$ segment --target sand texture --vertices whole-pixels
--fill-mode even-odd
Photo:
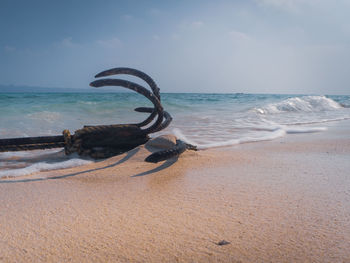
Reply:
[[[292,135],[275,141],[245,144],[227,148],[214,149],[195,152],[187,151],[177,160],[171,160],[157,164],[150,164],[143,161],[149,152],[142,146],[126,154],[81,167],[38,173],[33,175],[0,180],[0,262],[350,262],[350,139],[347,132],[329,133],[322,134]],[[217,245],[222,239],[230,243],[225,245]]]

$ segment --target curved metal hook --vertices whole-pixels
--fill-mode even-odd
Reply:
[[[166,111],[163,111],[164,117],[165,120],[163,121],[155,132],[158,131],[162,130],[169,126],[170,122],[171,124],[172,119],[171,115]],[[133,109],[138,112],[144,112],[149,113],[154,111],[154,109],[153,108],[143,107],[140,107]]]
[[[141,94],[147,98],[152,102],[155,107],[154,109],[156,113],[158,116],[157,120],[149,127],[142,131],[146,134],[152,133],[158,131],[158,129],[161,125],[162,124],[164,115],[162,106],[160,102],[156,96],[148,90],[140,85],[126,80],[116,79],[99,79],[101,80],[97,80],[90,83],[90,86],[94,87],[111,86],[118,86],[126,88],[134,91],[140,94]]]
[[[115,68],[103,71],[97,74],[95,77],[96,78],[104,77],[114,75],[123,74],[130,75],[138,77],[143,80],[149,85],[152,90],[153,94],[160,100],[160,96],[159,92],[160,90],[155,82],[150,76],[143,72],[132,68],[122,67],[118,67],[120,68]]]
[[[159,92],[160,90],[155,82],[150,76],[143,72],[132,68],[122,67],[117,67],[119,68],[114,68],[100,72],[94,77],[97,78],[104,77],[114,75],[123,74],[135,76],[145,81],[150,87],[153,93],[158,99],[160,102],[160,94]],[[152,122],[152,121],[156,116],[157,114],[155,110],[153,109],[154,110],[149,113],[151,113],[149,117],[142,122],[141,122],[135,125],[142,127],[147,125]]]

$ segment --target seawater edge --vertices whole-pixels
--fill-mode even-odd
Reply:
[[[289,134],[323,132],[334,124],[350,118],[350,96],[322,96],[263,94],[178,94],[164,93],[162,97],[162,102],[166,110],[172,114],[174,120],[168,129],[162,133],[173,133],[192,144],[198,145],[200,149],[233,145],[244,143],[271,140],[285,136]],[[84,125],[92,125],[137,122],[144,118],[144,114],[134,112],[133,108],[141,106],[148,106],[148,101],[135,93],[7,93],[0,95],[0,109],[2,113],[0,117],[0,138],[60,134],[62,130],[67,128],[73,131],[80,128]],[[66,159],[59,151],[53,151],[51,155],[39,151],[28,153],[0,153],[0,159],[2,163],[1,173],[17,175],[30,173],[34,171],[56,169],[84,163],[84,161],[75,157]]]

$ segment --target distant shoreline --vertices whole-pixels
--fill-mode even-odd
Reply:
[[[72,88],[50,87],[44,87],[12,85],[6,85],[0,84],[0,93],[134,93],[133,91],[122,89],[124,88],[114,87],[92,88]],[[162,92],[162,94],[204,94],[209,95],[207,94],[220,95],[226,94],[247,95],[276,95],[287,96],[313,96],[317,95],[326,96],[350,96],[350,94],[311,94],[307,93],[303,94],[271,93],[248,93],[240,92],[222,93],[218,93],[212,92],[214,93],[202,92]]]
[[[123,89],[117,90],[114,88],[116,87],[109,87],[101,89],[91,88],[77,89],[79,88],[53,88],[43,87],[23,86],[1,85],[0,86],[0,93],[88,93],[108,93],[118,91],[116,92],[123,93],[131,93],[131,91],[121,90]]]

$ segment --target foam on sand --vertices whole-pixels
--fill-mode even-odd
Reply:
[[[131,152],[92,164],[85,167],[39,173],[40,180],[34,180],[30,177],[0,180],[0,262],[82,262],[86,261],[101,262],[309,262],[348,262],[350,257],[349,246],[350,242],[349,169],[350,143],[348,129],[331,134],[334,128],[326,132],[303,136],[287,136],[282,139],[252,144],[246,144],[230,149],[211,149],[204,151],[187,151],[175,161],[154,164],[144,162],[145,157],[150,153],[146,147],[141,146]],[[229,244],[219,246],[223,239]]]
[[[94,161],[90,161],[81,159],[70,159],[70,160],[53,163],[41,162],[36,163],[24,168],[15,169],[0,171],[0,178],[4,178],[22,176],[27,175],[38,172],[51,170],[69,168],[88,164],[93,162]]]

